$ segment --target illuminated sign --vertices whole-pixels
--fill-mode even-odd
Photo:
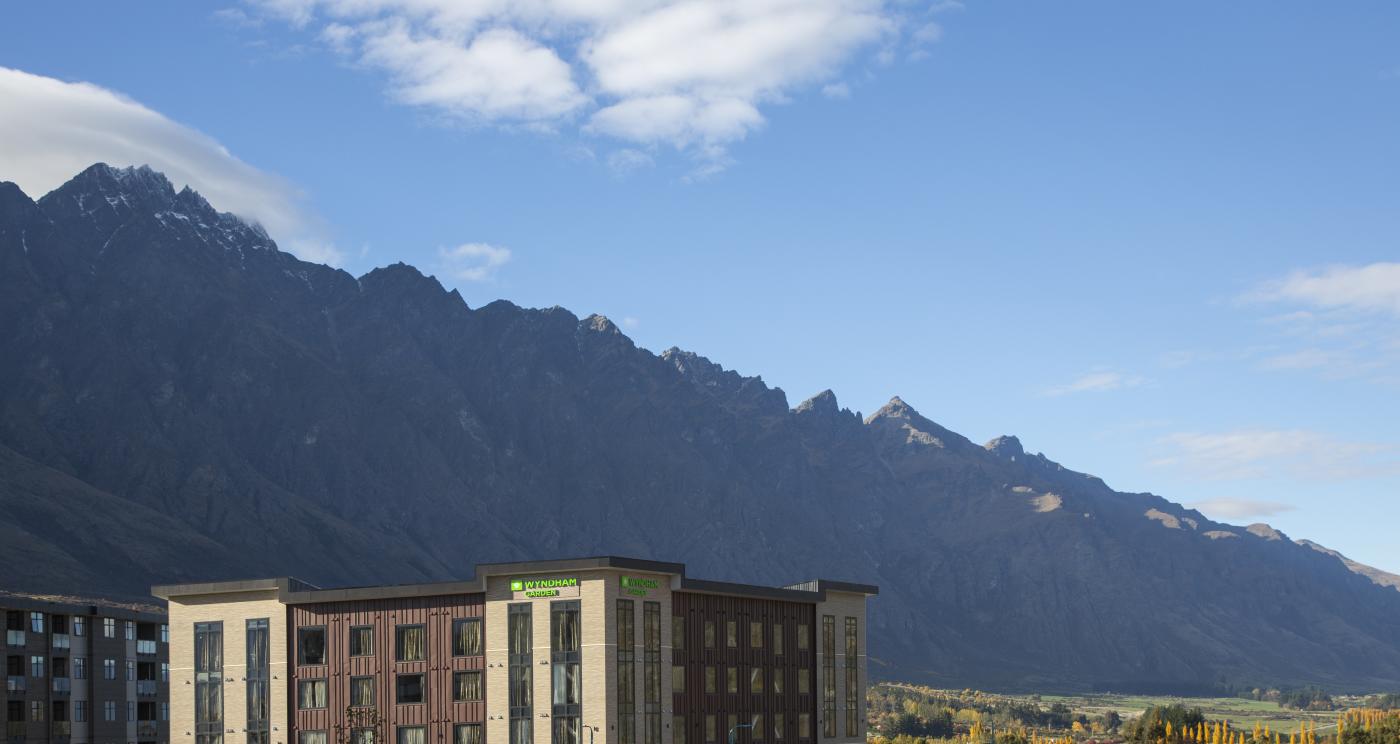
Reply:
[[[550,578],[534,579],[511,579],[510,587],[515,599],[526,599],[556,597],[579,597],[579,581],[577,577],[559,578]]]
[[[636,596],[646,596],[650,590],[659,589],[659,581],[655,579],[624,576],[620,576],[620,583],[623,593]]]

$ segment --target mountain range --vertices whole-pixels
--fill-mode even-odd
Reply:
[[[0,183],[0,520],[0,589],[142,597],[151,583],[289,575],[326,585],[464,578],[478,562],[612,553],[684,562],[697,577],[786,584],[817,576],[879,584],[871,609],[872,675],[949,686],[999,689],[1206,692],[1233,685],[1321,685],[1344,691],[1400,687],[1400,581],[1263,525],[1226,525],[1153,494],[1117,492],[1095,477],[1067,469],[1007,435],[980,445],[931,421],[898,397],[864,420],[825,391],[793,407],[783,392],[688,351],[640,349],[607,318],[496,302],[477,308],[412,267],[396,263],[358,277],[281,252],[266,232],[148,169],[97,164],[36,201],[11,182]]]

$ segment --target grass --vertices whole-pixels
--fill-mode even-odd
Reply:
[[[1047,704],[1061,702],[1078,712],[1094,715],[1113,709],[1126,718],[1134,716],[1155,705],[1180,704],[1189,707],[1200,707],[1209,720],[1226,719],[1237,729],[1251,729],[1256,721],[1285,734],[1298,731],[1304,722],[1314,723],[1319,731],[1335,723],[1337,712],[1292,711],[1272,702],[1238,698],[1209,698],[1099,694],[1095,695],[1040,695],[1040,701]],[[1031,696],[1009,696],[1029,700]]]

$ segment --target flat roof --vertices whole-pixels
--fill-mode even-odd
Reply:
[[[280,601],[286,604],[384,599],[459,594],[484,593],[488,577],[521,574],[609,569],[668,574],[677,577],[672,589],[700,593],[745,596],[807,602],[824,601],[828,591],[874,596],[878,594],[878,586],[820,579],[780,587],[692,579],[685,577],[685,564],[615,556],[595,556],[549,560],[477,564],[474,577],[468,580],[395,585],[330,588],[321,588],[293,577],[153,586],[151,594],[162,599],[185,596],[276,591]]]
[[[67,595],[30,593],[11,591],[0,591],[0,609],[28,611],[39,611],[52,614],[105,617],[146,622],[165,622],[165,608],[153,604],[122,601],[102,598]]]

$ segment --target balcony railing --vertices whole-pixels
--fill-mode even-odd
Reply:
[[[53,677],[52,684],[53,692],[57,694],[67,694],[71,692],[71,680],[67,677]]]
[[[69,649],[71,645],[70,636],[67,634],[55,633],[51,636],[52,640],[52,648],[57,649]]]
[[[12,646],[24,646],[26,638],[24,630],[7,630],[7,645]]]
[[[11,738],[24,738],[28,732],[25,721],[11,721],[7,723],[7,736]]]
[[[157,682],[154,680],[139,680],[136,682],[137,694],[141,696],[155,696],[157,693]]]
[[[158,724],[153,721],[139,721],[137,727],[137,731],[138,737],[145,739],[150,739],[158,736]]]
[[[157,642],[153,640],[136,640],[136,649],[138,654],[146,654],[153,655],[157,653]]]
[[[26,677],[22,676],[8,676],[6,686],[7,692],[25,692],[27,689],[27,684]]]
[[[67,721],[54,721],[52,724],[52,735],[57,736],[66,737],[71,735],[71,723]]]

